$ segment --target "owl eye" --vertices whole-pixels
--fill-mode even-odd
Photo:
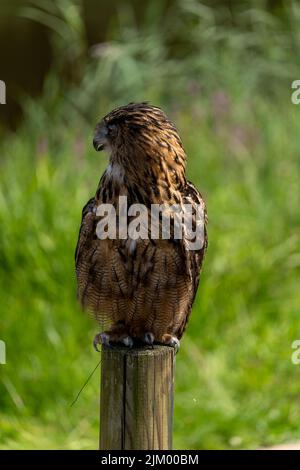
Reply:
[[[108,136],[112,136],[116,135],[117,130],[117,126],[114,124],[110,124],[108,125],[107,126],[107,134]]]

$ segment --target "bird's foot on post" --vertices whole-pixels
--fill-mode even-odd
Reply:
[[[169,334],[164,334],[162,337],[162,343],[166,345],[174,348],[176,354],[179,351],[180,347],[180,342],[178,338]]]
[[[107,333],[103,332],[95,335],[93,342],[94,349],[98,352],[100,352],[99,348],[98,350],[98,345],[103,345],[109,347],[111,347],[110,342],[110,335]]]
[[[132,348],[134,343],[132,338],[130,336],[126,336],[119,341],[127,347],[130,348]]]
[[[113,348],[113,345],[119,344],[123,344],[125,346],[129,348],[132,348],[134,343],[132,338],[128,335],[121,335],[121,336],[108,332],[101,332],[103,333],[96,334],[94,339],[93,341],[93,345],[96,351],[99,352],[98,345],[103,345],[109,348]]]
[[[146,332],[143,337],[142,342],[148,345],[153,346],[155,338],[153,333],[149,332]]]

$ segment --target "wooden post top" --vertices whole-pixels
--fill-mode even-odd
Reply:
[[[173,396],[175,353],[174,349],[168,346],[155,345],[130,348],[119,346],[109,348],[103,346],[102,353],[101,384],[100,422],[100,450],[170,450],[172,446]]]
[[[168,354],[172,354],[171,355],[175,354],[174,348],[169,346],[161,345],[145,346],[145,345],[138,347],[129,348],[121,345],[115,345],[111,347],[102,346],[102,350],[108,351],[113,354],[119,354],[129,356],[135,356],[137,355],[142,356],[146,355],[153,356],[158,356]]]

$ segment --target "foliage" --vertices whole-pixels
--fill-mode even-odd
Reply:
[[[90,56],[80,64],[80,84],[69,85],[60,82],[57,65],[47,79],[42,99],[37,103],[27,99],[25,121],[17,133],[1,142],[0,183],[0,283],[1,313],[0,336],[7,344],[7,364],[0,366],[0,448],[97,448],[98,417],[98,372],[94,375],[75,405],[70,407],[74,397],[99,359],[92,349],[91,340],[96,330],[96,325],[80,312],[76,301],[73,257],[83,204],[93,192],[106,164],[105,158],[93,153],[91,144],[92,130],[97,118],[116,104],[145,99],[164,107],[178,127],[188,154],[188,176],[201,189],[208,204],[210,241],[199,293],[177,362],[176,396],[174,432],[175,448],[251,448],[299,438],[298,368],[290,361],[292,341],[298,338],[300,330],[298,277],[300,265],[299,204],[300,194],[299,131],[299,109],[290,103],[290,82],[298,76],[296,66],[286,52],[288,45],[296,50],[299,43],[296,27],[300,9],[288,1],[285,23],[256,7],[235,10],[235,21],[228,22],[228,11],[220,7],[217,11],[189,0],[171,8],[163,23],[157,1],[145,14],[143,26],[138,30],[131,18],[130,9],[123,10],[106,43],[93,48]]]

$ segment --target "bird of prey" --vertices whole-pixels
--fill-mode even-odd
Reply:
[[[206,215],[205,203],[199,192],[185,177],[186,155],[176,128],[161,109],[144,102],[130,104],[115,109],[105,116],[96,126],[93,144],[97,151],[108,150],[110,162],[101,178],[95,194],[84,207],[75,257],[78,297],[83,308],[92,313],[103,329],[95,336],[94,345],[103,344],[110,346],[117,342],[129,346],[140,343],[148,344],[159,343],[178,348],[190,314],[198,286],[201,267],[207,246]],[[204,214],[203,243],[195,249],[189,249],[186,234],[179,238],[175,236],[173,215],[171,221],[170,237],[130,237],[130,233],[120,236],[120,213],[114,218],[117,228],[115,237],[100,237],[97,228],[104,215],[99,207],[113,207],[117,212],[120,207],[120,196],[126,199],[128,207],[138,203],[144,207],[149,217],[152,205],[201,207]],[[136,218],[131,215],[127,220],[127,225]],[[193,226],[197,223],[193,214]],[[159,219],[159,230],[163,222]]]

